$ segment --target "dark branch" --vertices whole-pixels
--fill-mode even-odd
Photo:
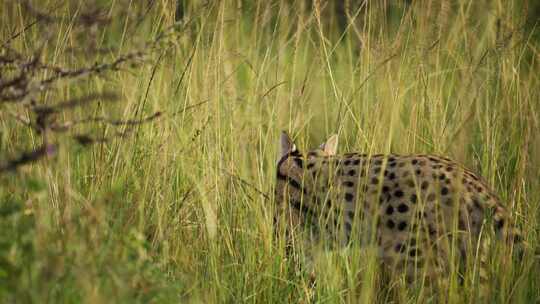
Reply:
[[[0,165],[0,173],[4,173],[8,171],[15,171],[20,167],[27,164],[35,162],[43,158],[52,156],[52,155],[56,154],[57,148],[56,144],[47,144],[49,145],[44,145],[35,150],[24,152],[20,154],[20,156],[12,160],[10,160]]]

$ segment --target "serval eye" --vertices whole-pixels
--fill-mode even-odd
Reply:
[[[355,221],[368,221],[376,218],[377,242],[382,256],[388,257],[381,261],[391,267],[408,260],[407,266],[399,269],[409,275],[414,274],[417,267],[431,267],[429,259],[425,259],[425,252],[432,252],[436,256],[448,256],[450,248],[443,246],[435,247],[431,245],[453,234],[456,227],[447,223],[457,223],[460,238],[467,241],[449,242],[459,252],[465,253],[474,252],[477,247],[473,240],[481,240],[480,231],[493,231],[507,240],[517,240],[519,246],[521,239],[520,234],[501,201],[480,177],[449,159],[431,155],[412,155],[405,156],[393,154],[388,156],[351,153],[329,156],[314,149],[304,157],[290,155],[293,166],[282,166],[278,177],[277,187],[288,187],[289,191],[279,192],[291,196],[286,207],[299,220],[291,230],[301,227],[311,232],[303,236],[310,242],[323,241],[340,245],[349,243],[357,230],[351,227],[365,227],[362,223],[356,225]],[[487,230],[481,225],[491,221],[493,226]],[[309,172],[302,178],[298,172]],[[361,241],[367,236],[357,235]]]

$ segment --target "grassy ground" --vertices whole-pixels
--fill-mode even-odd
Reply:
[[[534,1],[426,1],[373,6],[352,12],[353,23],[346,27],[334,9],[302,2],[274,1],[217,2],[191,1],[184,5],[184,24],[178,34],[142,65],[75,85],[66,85],[40,97],[40,102],[50,103],[88,92],[114,90],[121,94],[123,102],[110,107],[99,104],[65,114],[64,120],[90,113],[125,119],[161,111],[166,114],[156,122],[139,126],[129,137],[90,147],[75,144],[65,135],[58,155],[0,178],[0,303],[48,302],[137,303],[307,302],[308,297],[323,303],[416,302],[418,291],[379,287],[377,264],[368,251],[328,254],[319,284],[310,290],[309,276],[284,259],[284,248],[272,238],[273,201],[261,193],[272,193],[279,130],[290,130],[300,147],[312,147],[333,133],[339,133],[341,152],[354,151],[443,154],[457,160],[484,176],[512,210],[531,248],[538,247],[540,196],[540,124],[539,33],[531,19]],[[76,53],[70,48],[86,44],[89,38],[71,31],[73,18],[82,7],[53,1],[35,1],[35,6],[61,17],[49,37],[46,24],[31,27],[11,43],[22,52],[43,44],[42,55],[49,63],[78,66],[109,60],[143,45],[175,21],[175,4],[161,0],[141,8],[136,1],[97,1],[113,18],[110,24],[96,29],[96,46],[116,50],[102,53]],[[504,257],[491,265],[497,275],[491,282],[495,287],[489,302],[508,303],[532,303],[540,301],[540,267],[531,252],[509,264]],[[4,111],[9,105],[0,105],[0,143],[2,158],[37,144],[35,134],[17,125]],[[20,4],[8,1],[0,5],[0,30],[2,42],[33,20]],[[474,288],[455,286],[440,298],[451,303],[476,303]],[[111,134],[114,127],[89,125],[79,128]]]

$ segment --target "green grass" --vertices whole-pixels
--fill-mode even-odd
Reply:
[[[0,302],[103,303],[222,303],[239,302],[264,303],[307,302],[309,297],[321,303],[415,302],[423,292],[379,284],[379,266],[368,249],[328,253],[321,257],[319,283],[311,290],[309,276],[285,258],[283,242],[274,238],[272,222],[274,203],[259,192],[272,193],[279,131],[291,131],[301,149],[313,147],[333,133],[339,134],[341,152],[362,151],[373,153],[433,153],[449,156],[484,176],[511,209],[531,249],[522,260],[506,263],[508,256],[493,261],[493,290],[489,303],[532,303],[540,301],[540,268],[533,252],[538,248],[540,197],[540,124],[539,33],[531,19],[535,1],[413,1],[412,5],[399,4],[373,6],[356,14],[356,21],[342,33],[335,10],[292,1],[192,2],[185,4],[187,25],[141,65],[104,77],[62,86],[51,93],[40,95],[40,102],[51,103],[90,92],[116,90],[124,101],[114,105],[100,104],[63,114],[66,120],[91,114],[127,119],[160,111],[166,114],[154,123],[141,125],[127,138],[87,148],[73,143],[65,134],[58,138],[62,145],[56,157],[22,168],[18,173],[0,176]],[[159,0],[147,11],[135,1],[98,1],[114,17],[111,23],[97,30],[96,38],[72,31],[72,18],[81,8],[75,4],[60,5],[54,12],[62,18],[47,40],[42,39],[50,26],[40,24],[30,28],[12,42],[12,46],[26,53],[43,44],[42,56],[51,64],[81,66],[112,59],[151,40],[174,22],[175,5]],[[11,105],[0,104],[0,143],[2,159],[37,144],[37,136],[16,123],[4,110],[20,110]],[[2,42],[33,20],[16,1],[0,4],[0,30]],[[454,287],[440,298],[451,303],[476,303],[476,290],[468,285]],[[98,47],[119,48],[102,54],[75,53],[70,48],[84,45],[94,38]],[[113,134],[114,127],[83,126],[76,130]],[[57,7],[57,1],[33,1],[43,11]]]

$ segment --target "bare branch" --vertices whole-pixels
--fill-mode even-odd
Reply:
[[[228,175],[235,180],[239,181],[241,184],[247,186],[255,191],[259,194],[266,200],[270,200],[270,195],[259,189],[259,188],[245,180],[238,176],[224,169],[221,169],[224,173]]]
[[[112,102],[118,100],[118,95],[113,92],[106,92],[104,93],[92,94],[77,98],[76,98],[50,106],[32,106],[31,108],[35,113],[42,114],[49,114],[56,113],[62,111],[85,105],[91,102],[99,100]]]
[[[23,29],[16,33],[12,35],[12,36],[2,43],[2,48],[7,46],[8,45],[14,40],[18,37],[23,33],[41,21],[38,19],[35,20],[24,27]]]
[[[57,153],[57,145],[53,144],[45,144],[38,148],[38,149],[21,153],[20,156],[12,160],[10,160],[0,165],[0,174],[9,171],[15,171],[20,167],[27,164],[34,162],[41,159],[45,157],[49,157]]]
[[[181,31],[182,25],[178,23],[164,29],[153,39],[145,43],[142,47],[109,60],[102,60],[90,65],[79,67],[74,67],[50,64],[48,58],[42,55],[41,49],[46,47],[50,33],[65,21],[69,21],[74,33],[81,33],[80,40],[70,52],[75,52],[79,49],[90,55],[96,50],[108,50],[95,41],[103,27],[97,27],[109,23],[112,17],[109,11],[93,7],[88,10],[83,10],[79,6],[73,15],[59,15],[54,13],[61,4],[45,11],[37,9],[27,0],[17,2],[23,10],[25,16],[30,15],[33,21],[24,23],[24,27],[0,44],[0,109],[21,126],[30,128],[43,143],[41,147],[31,151],[23,152],[13,159],[0,163],[0,174],[6,171],[15,171],[19,167],[55,153],[62,143],[58,142],[53,145],[47,143],[58,141],[58,132],[70,132],[81,124],[96,124],[102,127],[106,126],[123,127],[121,132],[113,131],[113,135],[102,137],[88,133],[67,135],[68,137],[85,146],[92,144],[107,142],[114,138],[124,138],[135,130],[134,126],[153,121],[162,116],[162,112],[158,111],[147,117],[140,117],[138,112],[134,114],[134,119],[112,119],[105,116],[80,116],[66,121],[63,114],[75,108],[84,108],[97,101],[113,102],[119,99],[119,95],[112,92],[96,93],[91,92],[79,97],[62,101],[55,100],[51,102],[43,100],[43,96],[56,98],[51,92],[70,83],[101,77],[123,70],[128,65],[138,64],[159,53],[158,63],[167,51],[167,45],[173,45],[174,35]],[[40,32],[41,38],[27,54],[11,46],[11,42],[30,28]],[[40,23],[46,23],[48,27],[34,27]],[[118,53],[116,49],[108,49],[110,53]],[[16,130],[6,129],[8,133]],[[153,74],[158,68],[156,63]],[[183,110],[197,106],[193,105]]]
[[[93,144],[97,144],[104,143],[108,142],[114,138],[125,138],[130,132],[130,130],[126,131],[117,133],[112,136],[108,137],[92,137],[91,135],[87,134],[78,134],[73,136],[73,139],[83,146],[88,146]]]

